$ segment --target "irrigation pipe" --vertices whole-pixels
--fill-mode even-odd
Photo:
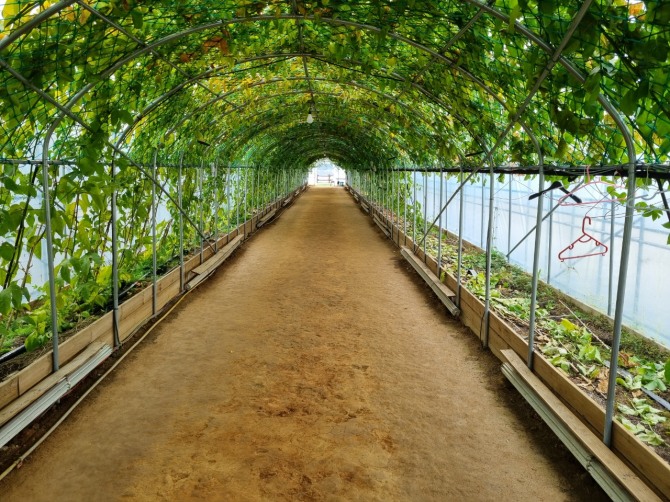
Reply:
[[[130,353],[152,332],[154,328],[160,324],[186,297],[191,292],[195,289],[191,289],[183,294],[174,305],[153,324],[127,351],[123,353],[115,363],[84,392],[80,397],[60,418],[31,448],[10,465],[0,476],[0,482],[15,469],[21,465],[25,459],[39,447],[69,416],[78,406],[125,358]]]

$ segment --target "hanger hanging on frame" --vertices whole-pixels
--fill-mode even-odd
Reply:
[[[554,181],[549,187],[537,193],[531,194],[528,198],[528,200],[532,200],[541,196],[549,192],[558,188],[568,196],[574,200],[578,203],[582,203],[582,200],[563,187],[563,183],[559,181]]]
[[[562,262],[568,259],[574,259],[600,255],[604,256],[608,251],[608,247],[603,243],[588,233],[585,228],[587,220],[590,226],[592,222],[591,217],[587,216],[584,216],[582,224],[582,235],[565,248],[559,252],[558,259]],[[587,244],[592,242],[598,248],[605,248],[602,250],[590,253],[571,256],[563,256],[566,252],[574,249],[577,244]]]

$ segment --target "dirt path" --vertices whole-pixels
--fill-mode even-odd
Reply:
[[[252,239],[217,275],[193,293],[73,414],[23,465],[0,484],[1,501],[204,500],[240,501],[267,500],[437,500],[601,500],[604,495],[501,376],[498,362],[432,298],[391,246],[341,189],[311,189],[275,224]]]

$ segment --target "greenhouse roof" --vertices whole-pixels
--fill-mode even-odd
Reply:
[[[601,0],[579,2],[559,0],[373,0],[354,2],[340,0],[194,1],[89,0],[43,1],[4,1],[0,38],[1,158],[7,160],[39,157],[45,137],[50,137],[49,157],[79,162],[83,170],[93,170],[100,162],[123,153],[138,163],[150,160],[158,146],[165,160],[202,155],[231,164],[304,167],[326,156],[345,167],[359,169],[407,166],[530,166],[531,173],[539,166],[624,166],[632,160],[652,173],[667,173],[670,148],[670,3],[661,1]]]

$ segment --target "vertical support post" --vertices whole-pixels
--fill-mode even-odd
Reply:
[[[244,170],[244,219],[243,236],[243,240],[246,240],[246,233],[248,214],[248,179],[249,169],[247,166]]]
[[[412,202],[413,210],[413,229],[412,227],[413,235],[412,234],[413,249],[414,253],[416,253],[416,227],[417,221],[416,200],[417,196],[416,177],[416,169],[413,169],[413,198]]]
[[[465,188],[463,185],[463,170],[461,165],[459,175],[459,181],[461,185],[461,188],[459,192],[459,212],[458,235],[457,264],[457,281],[456,302],[459,307],[461,307],[461,290],[462,286],[461,282],[462,266],[463,231],[464,195]]]
[[[528,352],[527,359],[527,365],[532,371],[534,362],[535,329],[536,321],[537,294],[538,288],[540,257],[540,250],[542,242],[543,202],[544,196],[542,195],[538,197],[537,207],[535,237],[532,271],[531,298],[529,324]],[[541,194],[544,189],[544,172],[543,159],[540,159],[539,174],[539,191]]]
[[[199,216],[200,238],[200,264],[204,263],[204,237],[203,239],[204,231],[204,215],[203,192],[203,174],[204,160],[202,160],[201,165],[197,172],[198,173],[199,205]]]
[[[379,214],[379,201],[380,187],[379,174],[373,171],[372,181],[373,185],[372,186],[373,199],[372,211],[370,216],[374,216],[375,212]]]
[[[389,221],[389,173],[386,168],[384,171],[383,184],[384,182],[383,190],[382,199],[383,201],[382,206],[383,215],[387,222]]]
[[[230,227],[230,218],[231,214],[230,205],[230,163],[227,167],[226,182],[226,211],[227,233],[227,237],[226,242],[229,243],[231,230]]]
[[[400,247],[400,230],[401,208],[401,173],[399,170],[395,172],[395,176],[396,184],[395,182],[396,190],[396,227],[397,243]]]
[[[377,194],[377,206],[376,210],[378,215],[382,215],[383,199],[383,185],[382,187],[383,179],[383,171],[375,175],[377,183],[376,182]]]
[[[437,271],[438,279],[441,280],[442,262],[442,239],[443,233],[441,221],[442,217],[438,221],[438,240],[437,263]],[[442,168],[440,168],[439,173],[439,205],[438,207],[442,208],[443,204],[443,181]]]
[[[184,292],[185,280],[184,253],[184,236],[183,213],[180,208],[179,214],[179,252],[180,274],[180,292]],[[177,188],[178,206],[183,209],[183,203],[182,199],[183,197],[182,176],[184,152],[181,152],[178,170]]]
[[[618,281],[614,320],[614,325],[611,349],[610,370],[608,382],[608,388],[603,442],[610,448],[612,439],[612,423],[614,415],[618,367],[618,362],[624,311],[624,303],[628,268],[633,225],[636,183],[635,170],[636,157],[635,146],[628,129],[621,127],[626,139],[628,154],[628,167],[627,190],[624,227],[623,231],[621,256]]]
[[[615,228],[616,199],[613,197],[611,205],[610,232],[609,264],[608,293],[608,303],[607,312],[608,316],[611,316],[613,303],[614,263],[614,256]]]
[[[120,345],[119,324],[119,298],[118,249],[118,217],[116,180],[116,166],[113,158],[111,168],[111,176],[113,189],[111,196],[111,217],[112,251],[112,282],[113,316],[112,322],[113,324],[113,343],[115,348]]]
[[[553,197],[550,192],[549,197],[550,204],[549,219],[549,232],[548,245],[547,272],[547,279],[546,281],[549,286],[551,277],[551,267],[553,251],[553,221],[554,205],[554,201]]]
[[[396,201],[396,225],[397,243],[400,247],[401,233],[401,224],[402,212],[401,206],[402,182],[402,175],[400,170],[395,171]]]
[[[376,192],[376,212],[379,216],[381,213],[381,209],[383,204],[382,179],[382,173],[375,173],[375,178],[376,184],[375,182]]]
[[[484,320],[484,331],[482,341],[483,348],[488,348],[489,336],[490,298],[491,300],[491,271],[493,231],[494,201],[494,170],[492,165],[489,172],[490,187],[489,188],[489,205],[487,230],[486,249],[485,299]],[[482,229],[485,223],[482,220]],[[482,176],[482,188],[484,185]],[[482,208],[484,204],[484,200],[482,200]]]
[[[403,224],[404,244],[406,247],[407,241],[407,189],[406,191],[407,185],[407,178],[406,173],[404,170],[402,173],[403,188],[402,189],[403,211]]]
[[[236,174],[235,179],[235,194],[234,198],[235,202],[236,220],[236,236],[240,235],[239,234],[239,202],[240,202],[239,198],[240,184],[239,176],[240,175]]]
[[[424,234],[423,243],[424,263],[428,262],[427,261],[427,252],[426,254],[427,246],[427,238],[428,240],[427,231],[427,207],[428,203],[427,182],[427,168],[424,168],[423,182],[424,198],[424,212],[423,210],[424,221],[423,236]]]
[[[392,170],[390,174],[391,176],[391,235],[391,241],[395,242],[394,238],[394,234],[395,220],[397,213],[397,195],[395,187],[395,176]]]
[[[433,215],[431,215],[431,219],[434,219],[434,215],[437,215],[436,211],[440,211],[442,209],[442,205],[438,206],[440,207],[435,207],[435,203],[437,202],[437,190],[434,185],[437,185],[437,179],[435,176],[435,172],[433,172],[430,174],[433,179]],[[438,220],[437,225],[438,231],[440,227],[440,223]],[[438,240],[439,238],[439,231],[438,233]],[[426,216],[428,216],[428,213],[426,213]]]
[[[53,242],[53,232],[51,220],[51,207],[49,187],[49,174],[48,170],[49,162],[49,157],[48,153],[51,134],[55,128],[55,124],[50,127],[45,137],[43,145],[42,181],[45,223],[46,246],[47,256],[50,307],[52,334],[52,369],[55,373],[59,368],[59,350],[58,327],[57,297],[55,281],[55,272]]]
[[[380,198],[381,191],[380,176],[377,172],[373,172],[373,184],[374,202],[372,212],[373,217],[375,213],[379,214]]]
[[[445,171],[446,177],[444,180],[444,200],[449,200],[448,189],[448,185],[449,173]],[[448,216],[449,208],[447,208],[444,212],[444,227],[447,237],[449,233],[448,228]]]
[[[152,166],[152,175],[153,179],[152,184],[152,191],[151,208],[152,214],[151,218],[152,236],[152,315],[156,315],[157,311],[157,246],[156,223],[157,215],[156,184],[158,180],[157,175],[157,153],[158,149],[156,148],[154,152],[154,156]]]
[[[376,205],[375,197],[376,193],[375,188],[375,181],[373,177],[374,172],[370,171],[370,195],[369,199],[370,203],[370,216],[374,216],[375,203]]]
[[[251,220],[250,231],[250,235],[253,231],[254,226],[253,223],[253,219],[256,212],[256,203],[255,194],[256,186],[255,179],[256,171],[251,167],[251,210],[250,208],[251,215],[250,222]]]
[[[507,238],[508,242],[508,253],[507,257],[508,263],[510,260],[511,249],[512,217],[512,191],[513,175],[509,174],[508,187],[508,234]]]
[[[481,192],[481,226],[480,245],[483,249],[484,245],[484,227],[485,205],[485,190],[484,179],[482,175]]]
[[[218,240],[219,235],[218,228],[219,197],[218,196],[218,169],[215,163],[212,163],[212,172],[214,179],[214,197],[215,201],[214,208],[214,234],[215,238],[214,247],[214,252],[217,253],[218,251]]]

